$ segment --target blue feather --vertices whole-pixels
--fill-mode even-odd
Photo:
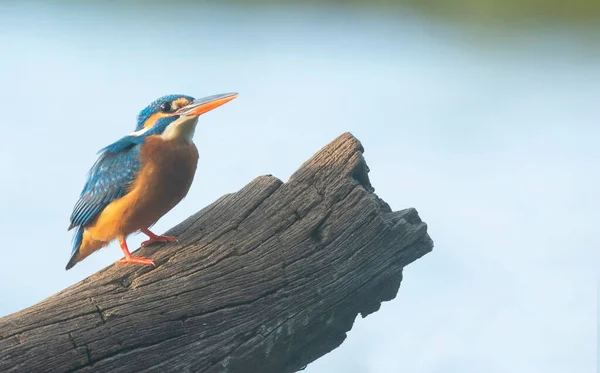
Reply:
[[[68,270],[74,266],[77,263],[79,255],[79,250],[78,250],[82,242],[83,238],[84,228],[79,226],[74,237],[73,242],[73,247],[70,260],[69,261],[66,267],[66,270]]]
[[[121,139],[105,148],[99,158],[90,170],[88,178],[71,215],[71,228],[77,226],[85,227],[89,223],[111,202],[125,195],[131,182],[135,179],[140,167],[139,151],[144,139],[133,136],[129,136]]]
[[[83,239],[84,228],[82,227],[78,227],[76,232],[73,238],[73,246],[72,255],[76,253]]]

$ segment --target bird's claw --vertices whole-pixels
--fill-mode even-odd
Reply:
[[[155,267],[156,267],[155,263],[151,259],[142,257],[125,257],[125,258],[117,260],[116,263],[119,264],[137,264],[150,266],[151,265]]]
[[[151,237],[151,238],[141,243],[141,247],[143,247],[157,242],[161,243],[174,242],[179,242],[177,238],[173,236],[169,236],[161,235],[159,236]]]

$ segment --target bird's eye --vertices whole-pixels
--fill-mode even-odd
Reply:
[[[172,109],[171,103],[169,102],[165,102],[160,105],[160,111],[166,113],[171,111]]]

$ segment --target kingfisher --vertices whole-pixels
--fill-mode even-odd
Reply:
[[[174,207],[186,196],[191,186],[197,167],[198,151],[192,140],[199,116],[236,98],[238,93],[226,93],[198,99],[184,95],[168,95],[158,98],[138,114],[136,130],[100,150],[98,158],[88,173],[87,180],[71,214],[68,230],[75,228],[71,258],[66,266],[67,270],[104,246],[117,239],[125,257],[116,262],[122,264],[155,265],[151,258],[133,257],[129,251],[126,240],[129,235],[140,231],[149,237],[141,246],[157,242],[175,242],[176,237],[154,234],[149,228]]]

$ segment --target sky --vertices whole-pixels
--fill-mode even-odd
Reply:
[[[0,47],[7,53],[0,61],[0,101],[2,141],[0,148],[0,225],[6,237],[0,251],[5,262],[0,275],[0,317],[34,304],[121,258],[121,251],[115,243],[65,272],[72,244],[67,221],[98,150],[134,129],[136,114],[155,98],[173,92],[199,97],[236,90],[238,99],[200,118],[195,140],[201,154],[196,179],[187,198],[155,226],[161,233],[226,193],[235,192],[258,175],[272,174],[285,181],[306,159],[340,134],[349,130],[362,142],[375,192],[396,210],[415,206],[435,243],[434,251],[405,268],[399,295],[364,320],[359,317],[341,347],[306,367],[307,373],[451,372],[555,372],[593,372],[597,357],[597,306],[600,254],[597,226],[600,221],[600,146],[600,49],[581,30],[565,27],[541,27],[494,31],[475,27],[464,27],[413,14],[326,8],[291,8],[218,6],[165,17],[165,10],[130,9],[121,11],[24,3],[0,8]],[[143,237],[133,236],[129,247],[139,244]]]

